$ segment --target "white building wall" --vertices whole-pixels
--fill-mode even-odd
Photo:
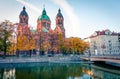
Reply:
[[[96,55],[112,55],[110,54],[114,55],[113,54],[115,55],[120,54],[120,47],[119,49],[120,44],[118,40],[118,36],[116,35],[98,35],[100,36],[96,36],[88,39],[90,40],[88,41],[90,44],[90,48],[89,49],[91,54]]]

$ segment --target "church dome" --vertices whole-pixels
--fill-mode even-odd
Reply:
[[[63,19],[62,13],[61,15],[61,10],[59,9],[56,17],[62,17]]]
[[[28,15],[25,9],[26,9],[24,5],[22,12],[21,10],[20,16],[24,16],[28,17]]]
[[[43,15],[39,16],[38,20],[45,20],[50,21],[49,15],[48,17],[45,9],[45,7],[43,11],[42,10],[42,14]]]

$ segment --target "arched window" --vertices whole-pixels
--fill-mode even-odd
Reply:
[[[58,24],[61,24],[61,22],[62,21],[58,20]]]
[[[22,22],[23,23],[25,23],[25,19],[26,21],[25,17],[23,17]]]
[[[61,19],[60,23],[61,25],[63,21]]]
[[[42,22],[42,26],[46,26],[46,22]]]

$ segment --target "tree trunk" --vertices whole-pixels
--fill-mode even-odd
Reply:
[[[6,56],[7,46],[6,41],[7,37],[5,35],[4,42],[4,53],[3,58],[7,57]]]

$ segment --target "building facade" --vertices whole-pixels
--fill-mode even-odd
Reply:
[[[84,40],[87,41],[88,41],[90,45],[89,50],[90,53],[94,55],[112,55],[110,54],[115,55],[120,54],[120,43],[119,34],[115,32],[111,32],[111,31],[107,29],[108,30],[99,31],[95,31],[94,34],[93,34],[89,37]]]
[[[32,31],[28,25],[29,24],[28,21],[29,18],[27,13],[25,9],[25,7],[23,7],[23,9],[20,14],[19,16],[19,20],[18,29],[17,28],[18,35],[25,35],[30,37],[30,36],[34,38],[35,44],[35,49],[39,51],[52,51],[56,52],[60,51],[59,47],[58,46],[60,43],[59,39],[60,40],[64,41],[65,39],[65,32],[64,23],[64,19],[60,9],[59,9],[55,19],[56,21],[56,26],[54,30],[52,29],[51,28],[51,21],[44,7],[44,10],[43,8],[42,15],[39,16],[37,20],[37,26],[36,30],[33,31],[33,29]]]
[[[19,17],[19,21],[17,31],[18,35],[29,35],[30,33],[30,29],[28,25],[29,16],[28,15],[26,11],[26,8],[24,6],[23,9],[20,13]]]

